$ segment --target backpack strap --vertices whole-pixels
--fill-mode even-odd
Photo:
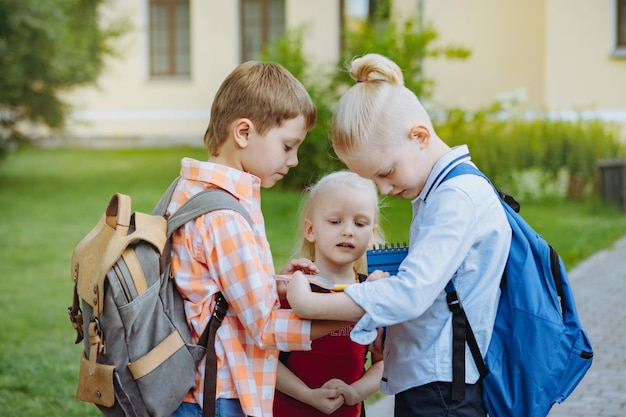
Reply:
[[[237,212],[243,216],[250,225],[252,225],[252,221],[249,214],[238,200],[233,195],[222,189],[218,188],[212,188],[197,193],[184,203],[168,220],[168,238],[177,229],[188,222],[202,215],[215,210],[232,210]]]
[[[249,214],[237,199],[231,194],[225,190],[218,188],[212,188],[200,192],[194,195],[181,206],[168,220],[168,229],[167,236],[170,237],[175,230],[190,221],[202,215],[215,210],[228,209],[233,210],[241,214],[247,221],[252,226],[252,221]],[[153,210],[151,214],[164,216],[180,177],[176,177],[169,186]]]
[[[215,394],[216,390],[217,368],[217,360],[215,350],[215,338],[216,332],[224,318],[229,305],[220,291],[215,294],[215,306],[208,324],[202,334],[198,343],[206,348],[205,373],[204,377],[203,412],[203,417],[211,417],[215,416],[216,402]]]
[[[451,401],[462,401],[465,397],[465,347],[466,341],[478,369],[481,381],[489,372],[464,309],[455,287],[452,278],[446,286],[447,302],[449,308],[452,313],[452,327],[453,331],[452,352],[452,378]],[[468,174],[478,175],[484,178],[491,184],[487,177],[480,171],[472,165],[465,163],[461,163],[452,168],[442,181],[442,182],[459,175]]]
[[[164,216],[166,213],[167,207],[169,204],[174,191],[176,186],[180,179],[180,176],[177,176],[168,187],[153,210],[151,214]]]
[[[170,238],[174,231],[188,222],[202,215],[215,210],[232,210],[241,214],[251,226],[252,222],[249,214],[235,196],[220,188],[213,188],[197,193],[188,200],[168,219],[167,237]],[[225,316],[228,309],[228,303],[221,292],[216,292],[215,297],[214,309],[208,324],[200,337],[198,344],[206,348],[203,403],[202,408],[204,417],[211,417],[215,415],[216,401],[215,397],[217,373],[217,361],[215,349],[215,335]],[[164,216],[180,177],[177,177],[170,185],[151,214]]]
[[[452,374],[453,376],[451,394],[451,401],[460,401],[464,399],[465,395],[465,343],[467,342],[471,353],[479,372],[481,381],[489,372],[481,353],[473,331],[464,310],[455,288],[453,281],[451,279],[446,286],[447,300],[448,307],[452,313],[453,343],[452,356]]]

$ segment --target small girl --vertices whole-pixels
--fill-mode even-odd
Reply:
[[[298,257],[312,259],[320,270],[320,275],[336,285],[356,284],[367,278],[362,272],[366,272],[366,250],[370,244],[383,242],[379,227],[379,210],[378,195],[374,183],[348,171],[339,171],[327,175],[310,188],[300,210],[300,239],[296,251]],[[362,401],[378,390],[383,368],[382,355],[371,352],[372,365],[364,372],[367,346],[350,341],[350,332],[353,326],[348,326],[312,342],[312,350],[304,352],[283,352],[278,366],[274,413],[274,417],[293,417],[326,416],[359,417],[364,411]],[[380,270],[371,274],[371,279],[382,277]]]

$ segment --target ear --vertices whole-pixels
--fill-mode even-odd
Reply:
[[[372,235],[369,244],[371,246],[373,245],[376,237],[378,227],[376,224],[372,229]]]
[[[313,224],[309,219],[305,219],[303,223],[304,238],[309,242],[312,243],[316,242],[315,241],[315,236],[313,228]]]
[[[420,147],[424,148],[428,146],[430,141],[431,136],[430,131],[426,126],[422,125],[414,125],[410,130],[408,135],[410,140],[415,140]]]
[[[245,118],[241,118],[236,120],[233,124],[233,132],[235,141],[240,148],[246,148],[249,143],[249,136],[253,129],[253,124],[249,119]]]

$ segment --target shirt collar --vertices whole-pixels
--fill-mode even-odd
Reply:
[[[453,148],[436,162],[420,194],[413,201],[414,204],[419,200],[426,201],[431,192],[436,189],[450,171],[456,166],[461,163],[471,161],[471,159],[467,145],[460,145]]]
[[[187,179],[206,183],[223,189],[229,192],[239,199],[247,201],[260,199],[260,188],[261,182],[259,178],[253,175],[234,168],[206,161],[200,161],[190,158],[183,158],[181,165],[181,177]]]

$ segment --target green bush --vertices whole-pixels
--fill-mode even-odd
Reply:
[[[291,171],[279,187],[299,189],[315,181],[324,174],[344,167],[333,151],[330,140],[330,128],[333,107],[343,91],[354,83],[346,71],[341,70],[352,57],[361,55],[374,51],[385,55],[396,61],[405,71],[405,84],[421,96],[429,96],[434,82],[421,76],[422,59],[426,57],[435,58],[444,56],[449,59],[464,59],[471,53],[464,48],[452,46],[439,47],[433,45],[437,38],[437,32],[432,27],[420,28],[416,21],[411,20],[399,25],[388,23],[365,23],[358,31],[346,33],[341,57],[333,68],[313,64],[303,53],[303,39],[308,27],[304,26],[289,31],[281,38],[270,45],[261,56],[262,60],[278,62],[284,66],[305,85],[318,109],[318,118],[316,126],[308,135],[299,152],[299,169]]]
[[[560,121],[546,117],[530,120],[516,117],[506,120],[499,120],[487,112],[471,115],[467,112],[456,109],[437,122],[435,128],[439,136],[450,145],[468,144],[473,159],[498,187],[516,195],[539,200],[550,197],[582,200],[597,194],[598,172],[596,165],[599,159],[610,158],[625,154],[624,144],[619,140],[617,126],[596,120]]]
[[[503,111],[512,109],[509,103],[496,102],[480,111],[472,112],[462,109],[445,109],[434,118],[436,132],[448,145],[468,144],[474,160],[499,188],[523,199],[567,198],[580,200],[596,195],[598,178],[596,164],[598,160],[626,154],[623,145],[619,140],[616,126],[595,120],[558,121],[545,116],[529,119],[514,114],[502,119]],[[346,71],[341,70],[352,57],[375,52],[391,57],[403,69],[406,86],[424,101],[432,96],[434,82],[422,76],[422,62],[424,58],[466,59],[471,51],[459,46],[437,46],[437,31],[430,26],[420,27],[418,21],[410,20],[400,25],[379,21],[363,24],[359,30],[346,33],[340,61],[330,70],[320,65],[314,65],[303,53],[303,39],[307,29],[303,27],[290,31],[266,50],[260,59],[279,62],[291,71],[306,86],[318,109],[318,122],[301,147],[299,169],[291,171],[279,187],[300,189],[326,173],[344,167],[333,151],[330,140],[330,128],[333,107],[343,91],[354,83]]]

